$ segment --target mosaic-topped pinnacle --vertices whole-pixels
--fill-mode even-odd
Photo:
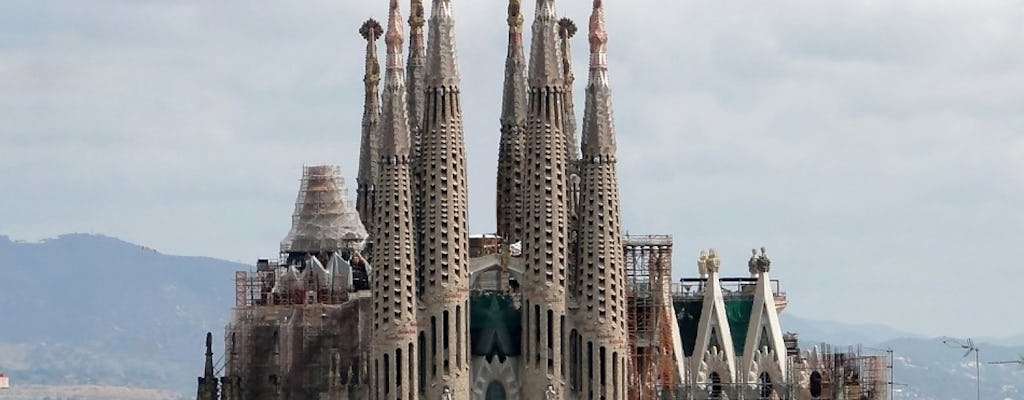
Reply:
[[[593,11],[590,20],[590,34],[591,68],[603,68],[607,67],[607,46],[608,38],[605,23],[605,17],[603,5],[603,0],[594,0],[593,7]]]
[[[508,7],[508,16],[507,20],[510,33],[517,33],[521,32],[524,21],[521,11],[521,0],[510,0]]]
[[[385,86],[382,97],[383,107],[381,121],[381,156],[404,158],[409,156],[409,135],[408,114],[406,100],[406,91],[404,78],[402,45],[404,41],[404,32],[403,21],[398,4],[398,0],[391,0],[387,31],[385,35],[387,46],[387,55],[385,81]]]
[[[455,22],[452,9],[451,0],[433,0],[431,16],[429,22],[430,33],[428,40],[427,87],[457,87],[460,81],[458,70],[454,26]]]
[[[377,58],[376,41],[383,33],[382,27],[375,19],[369,19],[364,22],[359,31],[360,35],[367,41],[364,82],[366,91],[376,91],[376,86],[380,79],[379,63]]]
[[[582,144],[583,159],[597,160],[614,161],[617,146],[614,131],[614,120],[611,99],[611,92],[608,75],[607,52],[607,35],[602,0],[595,0],[589,26],[590,52],[590,69],[589,80],[586,91],[586,108],[584,112],[584,120]]]
[[[359,31],[360,35],[366,40],[373,41],[377,39],[381,36],[383,32],[380,24],[376,20],[371,18],[364,22]]]
[[[412,30],[412,34],[422,33],[422,29],[426,22],[423,1],[421,0],[411,0],[410,7],[410,16],[408,22]]]
[[[567,18],[563,18],[558,21],[559,28],[559,32],[561,37],[566,39],[571,38],[577,33],[578,29],[576,25],[571,19]]]
[[[390,0],[390,7],[388,25],[387,31],[385,39],[387,47],[387,68],[402,68],[402,55],[404,39],[404,30],[402,18],[398,4],[398,0]]]

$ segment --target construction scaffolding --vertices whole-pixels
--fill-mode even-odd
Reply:
[[[806,377],[808,384],[803,390],[801,398],[813,398],[823,400],[863,399],[868,400],[886,400],[888,396],[887,386],[887,360],[885,356],[877,355],[864,355],[860,346],[842,348],[821,343],[808,353],[797,356],[793,361],[794,368],[800,376]]]
[[[350,248],[361,249],[368,235],[354,207],[350,207],[345,182],[339,167],[326,165],[304,167],[300,187],[295,204],[291,229],[281,243],[281,252],[286,253],[312,253]]]
[[[672,290],[671,273],[672,237],[667,235],[647,235],[643,236],[627,236],[624,244],[627,285],[628,338],[631,351],[631,363],[628,399],[633,400],[657,399],[663,391],[671,391],[677,384],[677,366],[672,353],[673,346]]]

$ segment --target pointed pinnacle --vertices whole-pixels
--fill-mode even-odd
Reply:
[[[455,23],[450,0],[433,0],[432,13],[429,22],[430,33],[428,46],[427,65],[428,76],[426,80],[428,87],[458,87],[460,78],[458,70],[454,28]]]
[[[398,0],[391,0],[387,32],[385,41],[387,46],[387,68],[402,68],[402,47],[404,40],[403,34],[404,29],[398,4]]]
[[[376,41],[383,33],[382,29],[379,23],[373,19],[368,19],[362,26],[359,31],[362,37],[367,40],[364,82],[367,91],[375,91],[380,78],[380,70],[379,63],[377,58]]]
[[[510,33],[518,33],[522,32],[522,28],[524,21],[521,11],[521,4],[520,0],[510,0],[508,7],[508,16],[507,20]]]
[[[561,56],[561,49],[558,42],[559,29],[553,0],[537,0],[535,19],[533,23],[533,36],[531,45],[529,77],[531,87],[561,87],[565,85]]]
[[[408,22],[412,30],[412,34],[420,33],[426,21],[424,7],[422,0],[411,0],[410,7],[410,16]]]
[[[607,44],[608,38],[605,25],[605,17],[603,5],[603,0],[594,0],[593,7],[593,12],[590,18],[590,34],[591,68],[607,67]]]

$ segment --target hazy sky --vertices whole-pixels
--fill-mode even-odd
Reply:
[[[726,274],[745,275],[749,248],[766,245],[795,315],[812,318],[879,323],[929,335],[1000,336],[1024,333],[1024,121],[1024,0],[736,0],[710,1],[606,0],[624,218],[630,233],[673,233],[676,245],[675,275],[693,275],[700,248],[718,247]],[[245,262],[274,255],[288,229],[302,164],[340,163],[353,191],[359,147],[364,43],[357,31],[363,19],[386,17],[387,0],[256,1],[252,0],[4,0],[0,8],[0,232],[14,239],[35,240],[71,232],[103,233],[174,254],[205,255]],[[492,232],[500,98],[506,37],[504,0],[455,0],[470,176],[470,225],[474,232]],[[582,114],[589,0],[559,0],[556,7],[584,28],[574,41],[577,111]],[[532,20],[534,2],[526,0],[527,24]]]

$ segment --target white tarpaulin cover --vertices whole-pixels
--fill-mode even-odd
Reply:
[[[281,252],[331,252],[345,248],[361,249],[368,235],[354,208],[349,206],[345,184],[339,166],[306,166],[304,171],[296,203],[291,230],[281,243]]]

